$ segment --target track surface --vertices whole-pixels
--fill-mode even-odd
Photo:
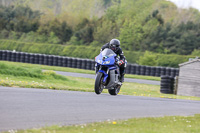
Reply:
[[[95,79],[95,75],[93,74],[85,74],[77,73],[67,72],[55,71],[56,73],[61,75],[68,76],[77,77],[81,77]],[[160,85],[160,81],[156,81],[148,80],[139,79],[125,78],[124,81],[127,82],[132,82],[144,84],[159,85]]]
[[[192,101],[184,100],[168,99],[141,97],[121,95],[115,96],[111,96],[107,94],[96,95],[95,93],[54,90],[22,88],[0,87],[0,132],[9,130],[14,129],[20,129],[37,128],[45,126],[56,125],[61,125],[82,124],[90,122],[96,122],[109,120],[122,119],[126,119],[136,117],[156,117],[168,115],[180,115],[184,116],[187,115],[200,114],[200,101]]]

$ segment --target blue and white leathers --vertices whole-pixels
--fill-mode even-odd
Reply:
[[[114,89],[118,86],[121,86],[122,84],[119,80],[120,75],[119,68],[116,62],[119,60],[116,54],[110,49],[106,48],[95,58],[96,63],[95,67],[96,71],[96,76],[98,73],[102,73],[103,77],[103,79],[101,83],[104,87],[104,88],[109,89]],[[96,79],[97,81],[97,76],[96,77],[95,81]]]

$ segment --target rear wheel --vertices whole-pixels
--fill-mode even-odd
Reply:
[[[104,78],[102,73],[98,73],[95,81],[95,88],[94,89],[96,94],[101,94],[101,92],[102,92],[104,87],[103,82],[103,80]]]
[[[119,93],[121,86],[122,85],[118,85],[113,89],[109,89],[108,91],[110,95],[117,95]]]

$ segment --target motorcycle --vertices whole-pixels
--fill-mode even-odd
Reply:
[[[119,92],[122,85],[122,82],[120,82],[120,74],[119,67],[117,63],[119,60],[118,56],[110,49],[106,48],[96,57],[95,58],[95,63],[96,61],[95,68],[96,73],[95,84],[94,89],[96,94],[101,94],[103,90],[104,89],[108,89],[109,94],[112,95],[117,95]]]

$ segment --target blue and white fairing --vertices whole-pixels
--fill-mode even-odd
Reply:
[[[110,66],[114,66],[115,64],[116,57],[117,55],[110,49],[105,49],[96,57],[95,61],[100,65]]]
[[[95,65],[95,67],[100,66],[105,68],[105,67],[108,69],[101,69],[97,72],[103,73],[104,77],[103,82],[105,83],[109,75],[108,76],[109,72],[108,74],[109,71],[107,70],[118,70],[118,66],[116,65],[117,55],[110,49],[105,49],[96,57],[95,61],[98,63]]]

